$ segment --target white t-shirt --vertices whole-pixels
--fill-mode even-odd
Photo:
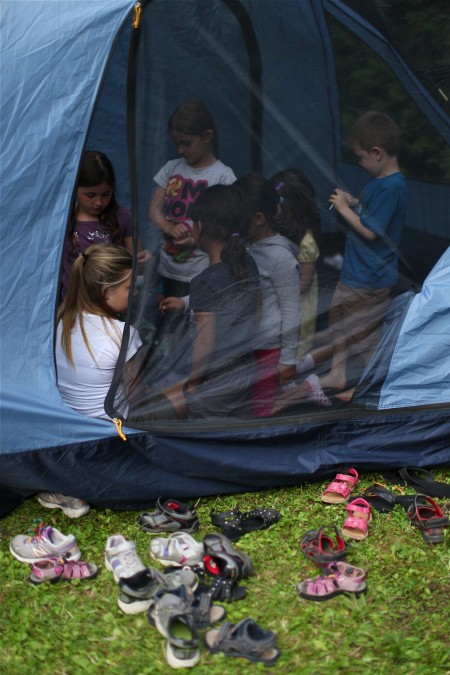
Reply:
[[[166,191],[165,205],[167,219],[182,222],[191,227],[190,210],[192,205],[203,191],[211,186],[219,184],[229,185],[235,182],[236,177],[231,168],[226,166],[219,160],[210,166],[196,169],[189,166],[184,158],[179,158],[167,162],[154,177],[154,181]],[[161,276],[184,282],[188,282],[210,264],[207,254],[196,248],[192,256],[180,262],[167,253],[163,245],[161,249],[158,271]]]
[[[71,337],[71,344],[74,367],[69,364],[61,345],[62,323],[58,323],[55,352],[58,380],[58,387],[62,397],[67,404],[79,412],[91,417],[111,419],[104,410],[104,401],[111,384],[120,349],[125,324],[119,320],[106,318],[91,314],[83,313],[84,327],[95,361],[95,363],[84,341],[78,319]],[[142,344],[139,334],[134,328],[130,326],[130,338],[126,357],[126,361],[130,360]],[[123,400],[119,391],[117,398]],[[126,410],[119,411],[126,416]]]

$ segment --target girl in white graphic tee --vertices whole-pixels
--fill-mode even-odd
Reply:
[[[175,144],[180,157],[165,164],[153,179],[157,185],[149,206],[149,219],[164,233],[164,239],[161,249],[158,271],[162,279],[162,289],[164,297],[173,296],[180,298],[189,294],[190,281],[208,266],[208,256],[195,246],[190,211],[193,204],[202,192],[210,186],[218,184],[232,184],[236,179],[233,171],[218,159],[218,139],[215,124],[211,114],[204,104],[197,102],[185,102],[176,109],[168,122],[168,131]]]

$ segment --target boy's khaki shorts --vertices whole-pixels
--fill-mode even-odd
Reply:
[[[362,289],[350,287],[339,281],[334,294],[330,311],[330,324],[335,340],[340,341],[345,341],[350,354],[372,354],[379,342],[381,327],[390,302],[390,287],[379,289]]]

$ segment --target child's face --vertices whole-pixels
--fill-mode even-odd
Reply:
[[[128,277],[121,283],[105,289],[104,296],[106,303],[111,310],[116,313],[124,312],[127,310],[129,301],[129,293],[131,281],[131,269]]]
[[[82,215],[94,218],[98,218],[101,214],[109,205],[113,196],[114,189],[106,181],[96,186],[90,187],[78,187],[77,190],[76,196],[78,204],[78,215]]]
[[[207,131],[202,135],[196,135],[186,134],[172,129],[170,135],[177,148],[179,155],[185,159],[188,165],[194,168],[202,168],[211,164],[211,160],[214,156],[212,143],[213,131]]]
[[[371,176],[376,177],[380,174],[382,168],[380,160],[381,156],[380,148],[375,147],[368,151],[365,150],[358,146],[353,149],[354,154],[358,159],[359,165],[371,175]]]

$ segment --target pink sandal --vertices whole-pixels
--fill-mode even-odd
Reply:
[[[348,470],[348,475],[344,474],[337,474],[334,480],[326,489],[321,498],[323,503],[338,504],[346,502],[354,489],[358,482],[358,472],[353,467]]]
[[[297,586],[297,591],[300,596],[306,599],[316,601],[322,601],[327,600],[339,594],[348,593],[360,594],[366,590],[366,584],[365,580],[366,574],[364,570],[358,567],[350,566],[345,562],[336,561],[329,565],[327,574],[300,582]]]
[[[35,584],[40,584],[46,581],[51,583],[55,583],[61,579],[71,581],[76,579],[85,580],[94,578],[98,573],[98,567],[94,564],[81,561],[77,562],[65,562],[64,559],[54,558],[39,560],[33,564],[29,580]]]
[[[350,515],[346,519],[342,528],[342,533],[344,536],[358,540],[363,540],[367,538],[368,532],[368,523],[372,520],[370,504],[363,498],[356,498],[346,506],[346,509]]]

